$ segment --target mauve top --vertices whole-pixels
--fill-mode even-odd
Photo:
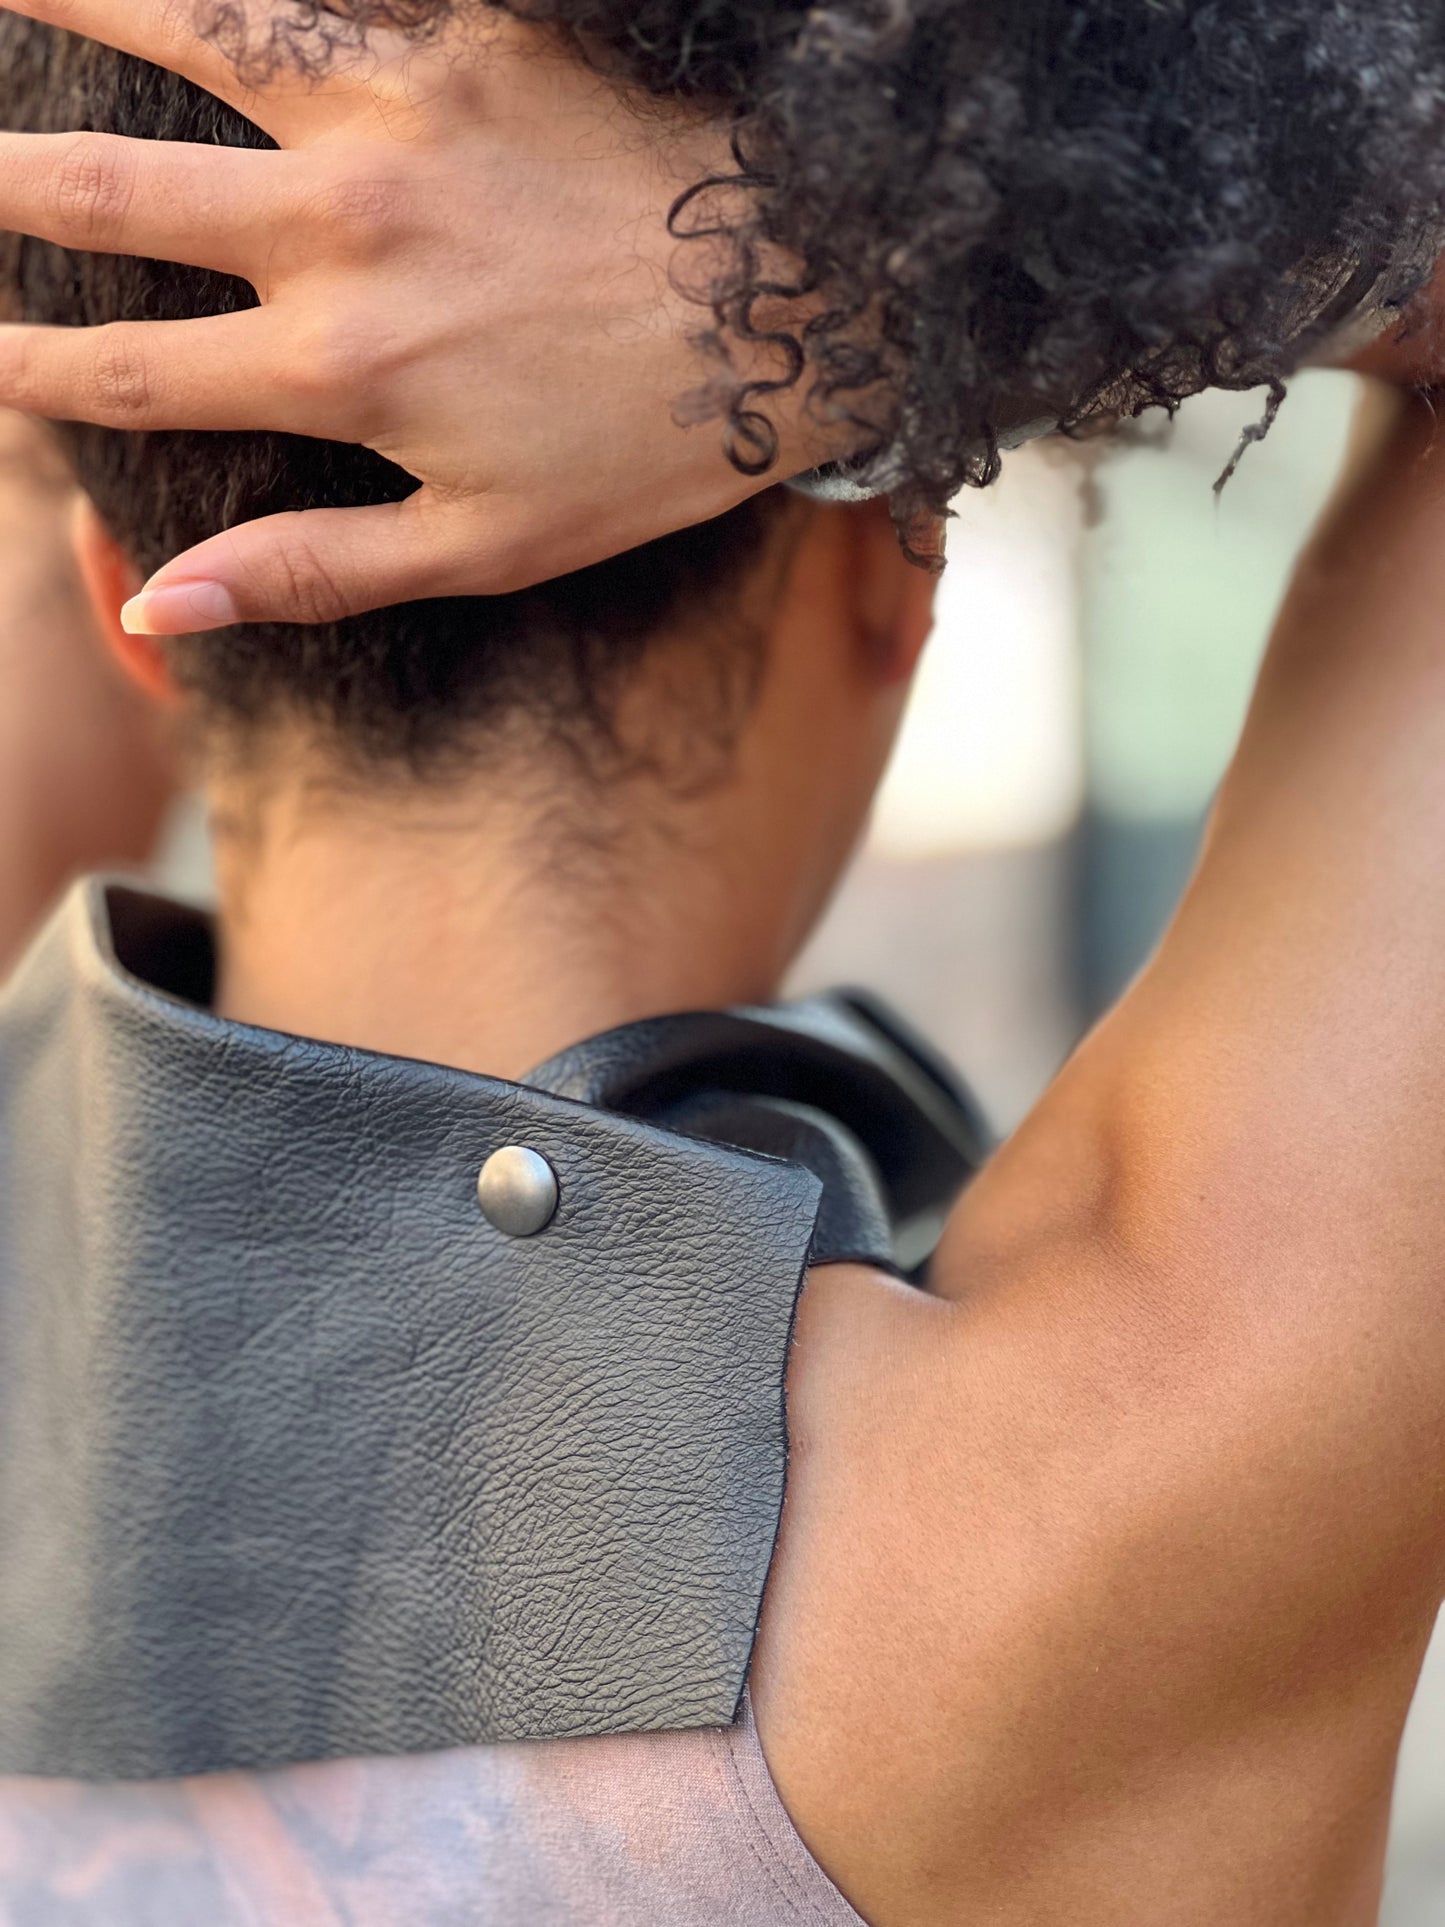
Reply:
[[[733,1729],[506,1745],[440,1754],[298,1767],[267,1774],[112,1787],[0,1780],[0,1924],[9,1927],[422,1927],[863,1927],[860,1919],[809,1854],[782,1808],[748,1709]]]

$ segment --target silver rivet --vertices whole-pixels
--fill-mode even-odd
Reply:
[[[483,1166],[478,1177],[478,1196],[483,1213],[494,1228],[508,1237],[525,1238],[538,1234],[551,1223],[559,1204],[559,1185],[553,1168],[541,1154],[527,1147],[508,1146],[494,1153]]]

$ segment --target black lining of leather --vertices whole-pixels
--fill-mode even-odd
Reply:
[[[813,1256],[816,1263],[864,1262],[917,1279],[931,1252],[903,1254],[902,1246],[920,1220],[942,1220],[987,1153],[984,1127],[968,1093],[882,1004],[853,991],[770,1008],[679,1014],[631,1024],[563,1051],[531,1075],[536,1085],[670,1128],[686,1130],[689,1107],[706,1094],[733,1101],[735,1129],[726,1142],[773,1151],[777,1137],[763,1113],[785,1107],[817,1116],[854,1144],[859,1165],[831,1212],[826,1194]],[[809,1163],[805,1139],[800,1136],[795,1156]],[[749,1131],[750,1114],[765,1125],[760,1136]]]
[[[164,995],[199,1010],[210,1011],[215,996],[216,960],[213,924],[207,914],[198,910],[177,915],[175,907],[136,889],[114,884],[105,891],[106,915],[96,926],[96,944],[140,992]]]

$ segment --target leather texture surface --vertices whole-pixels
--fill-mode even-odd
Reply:
[[[534,1071],[530,1081],[549,1091],[674,1130],[796,1161],[814,1170],[825,1185],[811,1256],[814,1264],[859,1260],[915,1276],[924,1268],[956,1198],[987,1155],[987,1132],[973,1098],[947,1065],[881,1001],[855,990],[772,1007],[668,1016],[622,1027],[573,1047]]]
[[[800,1166],[728,1149],[555,1094],[224,1024],[179,997],[205,997],[209,945],[202,921],[134,894],[90,885],[77,892],[0,998],[0,1771],[97,1779],[142,1778],[529,1738],[728,1724],[738,1709],[780,1513],[786,1466],[783,1381],[795,1303],[818,1212],[820,1181]],[[541,1237],[507,1241],[479,1213],[474,1182],[484,1158],[505,1143],[536,1147],[558,1172],[562,1204]]]
[[[708,1089],[670,1104],[654,1121],[683,1135],[760,1152],[809,1168],[822,1182],[822,1194],[810,1252],[810,1263],[857,1262],[893,1270],[894,1246],[887,1198],[876,1165],[858,1139],[834,1118],[819,1109],[779,1099]]]

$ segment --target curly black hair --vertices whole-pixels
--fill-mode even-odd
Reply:
[[[314,627],[252,624],[168,645],[169,658],[211,745],[244,754],[265,744],[273,723],[302,721],[344,763],[372,778],[389,771],[432,779],[471,768],[491,737],[526,718],[586,772],[603,778],[645,765],[683,786],[706,780],[724,761],[758,686],[767,595],[780,577],[798,507],[782,490],[765,489],[726,515],[513,595],[427,600]],[[145,574],[218,530],[279,511],[403,500],[417,485],[403,470],[367,448],[266,433],[135,433],[71,423],[58,429],[70,465],[116,539]],[[0,12],[0,126],[20,132],[97,131],[134,137],[259,147],[272,143],[242,115],[172,73],[9,12]],[[184,318],[254,307],[257,297],[245,282],[175,264],[74,252],[30,238],[0,232],[0,314],[61,326]],[[635,665],[671,637],[689,648],[689,677],[672,679],[686,713],[646,744],[618,732],[619,698]]]
[[[376,26],[431,36],[495,6],[568,35],[580,53],[646,96],[695,103],[731,120],[735,140],[723,267],[710,287],[708,325],[732,459],[761,474],[776,458],[766,390],[727,378],[729,343],[761,331],[783,338],[794,383],[857,425],[859,480],[891,493],[902,525],[997,475],[1002,451],[1042,428],[1080,435],[1211,386],[1272,388],[1352,317],[1402,312],[1445,241],[1445,7],[1437,0],[714,0],[265,0],[193,0],[204,26],[241,63],[319,69]],[[402,610],[321,631],[240,631],[188,658],[195,681],[231,716],[260,716],[290,696],[369,754],[427,760],[477,720],[544,692],[574,719],[605,726],[608,692],[669,612],[718,602],[763,541],[777,498],[767,493],[725,521],[523,597]],[[145,566],[242,517],[306,503],[395,499],[409,480],[367,452],[259,437],[144,439],[77,429],[71,439],[85,478]],[[0,120],[15,128],[95,127],[162,137],[256,142],[257,130],[167,74],[0,13]],[[36,317],[64,321],[203,312],[255,299],[237,284],[153,264],[106,262],[0,239],[0,270]],[[716,216],[717,198],[700,182],[673,209],[679,235]],[[792,277],[780,329],[779,259]],[[720,652],[719,687],[742,688]]]
[[[796,262],[799,323],[789,332],[793,380],[807,379],[816,404],[856,421],[866,482],[894,493],[901,515],[942,510],[961,485],[992,482],[1003,450],[1043,427],[1081,435],[1212,387],[1273,389],[1351,316],[1397,314],[1421,287],[1445,237],[1445,6],[1434,0],[721,0],[299,0],[272,28],[264,57],[320,64],[338,41],[380,25],[430,35],[486,3],[566,31],[590,56],[649,94],[706,103],[734,118],[736,170],[731,265],[712,288],[717,355],[775,315],[778,250]],[[740,382],[726,399],[731,455],[740,468],[765,473],[776,456],[766,394]],[[237,0],[210,0],[215,30],[236,32]]]

